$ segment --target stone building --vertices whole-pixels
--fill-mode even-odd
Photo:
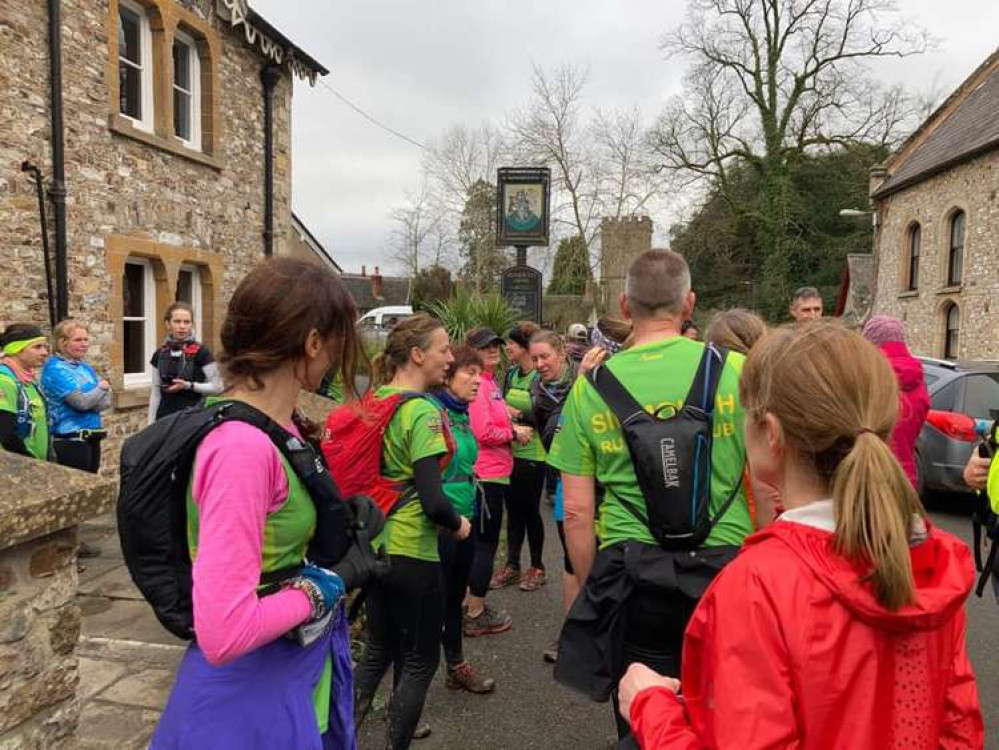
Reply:
[[[990,56],[891,157],[883,169],[872,170],[872,194],[878,225],[875,237],[876,288],[874,310],[905,320],[911,348],[918,354],[955,359],[999,359],[999,187],[999,51]]]
[[[285,245],[284,250],[289,256],[307,260],[318,260],[323,263],[338,275],[342,274],[343,270],[333,257],[313,234],[298,215],[293,213],[291,221],[292,232],[288,241]]]
[[[5,92],[0,118],[0,325],[23,321],[48,326],[50,319],[38,197],[28,162],[40,168],[47,194],[48,233],[52,238],[55,294],[59,317],[66,313],[89,324],[93,341],[90,359],[114,387],[114,410],[106,420],[110,435],[103,467],[113,472],[120,440],[145,423],[150,381],[149,358],[164,334],[163,311],[176,298],[194,303],[198,336],[216,348],[224,304],[243,275],[268,252],[285,253],[291,236],[291,102],[294,77],[313,81],[327,71],[240,0],[25,0],[0,4],[0,84]],[[49,55],[49,7],[61,8],[61,55]],[[59,150],[64,147],[65,221],[60,222]],[[52,59],[61,60],[61,88],[49,72]],[[64,273],[59,270],[60,243],[64,249]]]
[[[604,310],[613,313],[617,312],[619,294],[623,291],[628,268],[634,258],[652,248],[653,223],[649,217],[629,215],[617,218],[605,218],[601,221],[600,230],[601,256],[601,299]]]
[[[379,267],[375,267],[373,273],[369,275],[366,266],[362,266],[360,274],[343,273],[340,279],[354,300],[361,316],[378,307],[410,305],[411,279],[407,277],[390,277],[382,275]]]

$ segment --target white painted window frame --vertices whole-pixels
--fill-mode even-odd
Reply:
[[[140,62],[141,66],[140,109],[143,116],[139,119],[133,118],[119,110],[120,114],[132,122],[135,127],[151,133],[154,129],[154,109],[152,45],[152,35],[148,12],[140,5],[130,0],[119,0],[119,5],[121,9],[137,17],[139,24]],[[119,49],[119,66],[123,60]],[[132,65],[132,61],[124,60],[127,64]]]
[[[143,349],[150,357],[156,345],[157,340],[156,319],[156,287],[152,264],[148,259],[140,258],[129,258],[125,265],[141,266],[143,270],[143,318],[123,316],[123,322],[143,321]],[[123,372],[123,382],[126,389],[134,389],[152,386],[152,367],[144,354],[144,368],[142,372],[129,373]],[[124,325],[122,344],[124,350]],[[124,369],[124,355],[122,359]]]
[[[182,264],[179,270],[181,273],[188,272],[192,274],[192,297],[190,303],[194,311],[193,320],[195,335],[199,340],[203,341],[203,330],[202,325],[203,321],[202,310],[203,297],[202,292],[202,280],[201,271],[198,266],[189,264]]]
[[[201,118],[202,110],[200,58],[194,38],[179,30],[175,34],[174,43],[178,42],[187,48],[189,58],[190,86],[189,90],[181,88],[173,78],[174,72],[172,53],[171,48],[171,96],[178,90],[190,96],[191,105],[189,109],[189,121],[190,138],[186,139],[175,133],[174,136],[189,149],[200,151],[202,147],[202,137]]]

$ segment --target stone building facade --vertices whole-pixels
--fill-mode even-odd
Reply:
[[[291,103],[294,76],[314,80],[326,71],[240,0],[63,0],[61,28],[67,212],[68,313],[88,323],[93,341],[89,358],[114,387],[114,410],[105,420],[110,434],[103,468],[113,471],[121,439],[145,423],[149,392],[147,361],[165,332],[162,321],[164,309],[178,297],[194,303],[199,337],[216,348],[225,302],[247,271],[264,256],[265,153],[263,68],[273,79],[274,252],[282,253],[291,236]],[[53,175],[47,5],[43,0],[0,4],[0,84],[6,92],[0,114],[0,326],[14,322],[49,323],[38,200],[32,177],[21,169],[22,161],[34,162],[48,181]]]
[[[875,237],[876,286],[874,312],[893,315],[905,321],[911,349],[917,354],[953,359],[999,359],[999,183],[999,51],[982,64],[916,132],[883,167],[872,171],[872,193],[878,224]]]
[[[652,248],[653,222],[648,216],[629,215],[617,218],[605,218],[601,221],[600,230],[601,256],[601,297],[603,309],[611,313],[617,313],[619,295],[623,291],[628,268],[635,257]]]

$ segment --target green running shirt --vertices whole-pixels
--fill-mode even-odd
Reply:
[[[603,548],[627,540],[657,544],[649,529],[621,504],[620,498],[645,515],[645,503],[620,426],[613,413],[586,378],[579,377],[572,388],[563,409],[561,427],[554,440],[547,459],[550,465],[569,474],[593,477],[606,488],[606,496],[599,509],[597,532]],[[667,404],[681,407],[699,364],[705,345],[682,337],[633,347],[615,354],[606,365],[636,399],[652,412]],[[714,516],[745,472],[744,413],[738,398],[738,383],[744,361],[743,355],[732,352],[728,357],[716,394],[712,461],[711,511]],[[740,545],[753,528],[743,486],[738,498],[713,528],[704,546]]]
[[[442,408],[430,397],[409,399],[399,407],[386,429],[382,457],[383,474],[387,479],[410,483],[413,478],[413,464],[424,458],[447,454],[447,445],[444,435]],[[390,514],[381,533],[373,542],[376,547],[384,547],[388,554],[435,562],[439,561],[437,527],[424,513],[419,500],[414,500]],[[384,398],[405,389],[383,386],[376,391],[376,398]]]
[[[523,374],[518,366],[514,366],[507,371],[507,387],[505,397],[506,402],[514,408],[526,413],[531,413],[533,406],[530,390],[531,385],[538,376],[536,370]],[[512,445],[512,451],[515,459],[524,459],[532,461],[545,461],[546,453],[539,436],[539,430],[535,429],[531,441],[525,445],[521,445],[515,441]]]

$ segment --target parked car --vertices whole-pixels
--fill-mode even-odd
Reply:
[[[394,326],[401,320],[413,315],[413,308],[407,304],[397,306],[388,306],[376,308],[366,313],[358,320],[357,325],[363,336],[368,339],[379,340],[383,341]]]
[[[978,361],[958,362],[921,357],[926,385],[931,399],[931,409],[917,441],[916,456],[920,492],[939,490],[968,492],[961,475],[981,433],[996,419],[995,411],[999,409],[999,361]]]

